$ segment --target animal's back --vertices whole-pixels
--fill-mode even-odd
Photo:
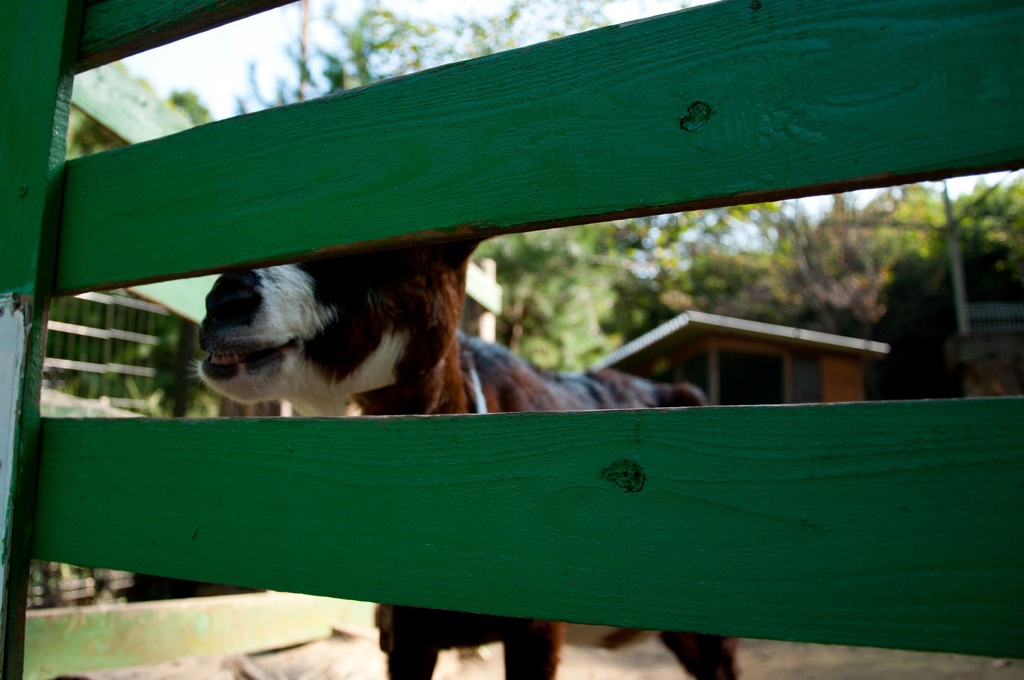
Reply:
[[[504,347],[459,335],[464,370],[475,369],[479,376],[482,390],[490,412],[589,410],[690,406],[705,405],[704,396],[698,388],[687,383],[671,384],[657,383],[609,369],[594,371],[563,373],[542,370],[517,357]]]

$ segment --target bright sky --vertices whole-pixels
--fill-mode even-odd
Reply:
[[[173,90],[195,90],[217,120],[237,114],[236,98],[250,93],[249,65],[256,62],[260,88],[266,97],[273,93],[279,78],[295,79],[294,68],[286,53],[286,46],[295,44],[300,28],[300,10],[297,3],[278,8],[124,60],[132,75],[145,79],[163,99]],[[435,20],[456,15],[483,16],[500,13],[508,4],[507,0],[384,0],[384,6],[410,16],[419,16]],[[618,0],[607,11],[614,22],[619,23],[673,11],[683,6],[681,0]],[[312,17],[321,17],[334,4],[336,15],[344,21],[351,21],[363,6],[362,0],[312,0]],[[312,33],[313,44],[330,44],[330,32]],[[697,0],[686,3],[692,6],[706,3],[711,0]]]
[[[279,79],[295,81],[294,66],[286,54],[286,46],[293,45],[300,30],[300,10],[297,3],[254,16],[124,60],[131,74],[149,82],[159,96],[166,99],[173,90],[195,90],[217,120],[237,114],[237,98],[250,94],[249,73],[250,64],[255,63],[259,87],[264,96],[272,95]],[[485,16],[500,13],[508,0],[384,0],[385,6],[410,16],[419,16],[434,20],[457,15]],[[619,0],[610,6],[607,13],[614,22],[621,23],[677,10],[683,5],[692,6],[704,4],[710,0]],[[351,22],[363,5],[361,0],[312,0],[312,16],[322,17],[330,5],[334,4],[336,16]],[[956,194],[973,189],[975,178],[958,178],[950,182],[951,193]],[[330,45],[330,33],[317,34],[314,20],[312,41],[316,44]],[[986,178],[989,184],[997,179],[1000,174]]]

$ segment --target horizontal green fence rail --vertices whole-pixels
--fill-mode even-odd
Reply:
[[[43,559],[355,599],[662,629],[701,630],[747,636],[1024,657],[1024,399],[974,401],[441,417],[311,420],[44,420],[34,555]]]
[[[1017,0],[875,0],[853,3],[843,0],[735,0],[606,29],[437,69],[323,99],[215,123],[159,140],[71,161],[67,171],[57,288],[66,292],[208,272],[242,262],[279,261],[360,243],[394,246],[470,235],[585,222],[600,216],[624,216],[874,186],[1024,165],[1024,88],[1020,87],[1019,64],[1024,63],[1024,5]]]
[[[293,0],[86,0],[85,13],[77,67],[80,72],[156,47],[286,4]]]

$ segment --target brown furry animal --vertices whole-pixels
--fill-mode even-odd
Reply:
[[[199,372],[212,389],[238,401],[290,400],[303,415],[344,415],[348,400],[354,400],[367,415],[424,414],[573,410],[702,405],[703,395],[689,384],[663,385],[609,370],[568,374],[541,371],[500,347],[462,336],[456,329],[464,295],[466,269],[475,241],[330,259],[226,274],[218,280],[207,299],[207,315],[201,326],[201,346],[209,353]],[[430,680],[439,649],[501,641],[505,644],[506,676],[509,680],[553,679],[564,634],[562,623],[386,605],[381,610],[382,646],[388,654],[392,680]],[[735,678],[735,639],[665,631],[661,637],[688,671],[700,680],[731,680]]]

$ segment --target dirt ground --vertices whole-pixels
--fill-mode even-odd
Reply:
[[[751,640],[741,641],[739,659],[742,680],[856,680],[883,678],[906,680],[1024,680],[1024,661],[872,649]],[[385,659],[376,646],[375,631],[350,630],[347,634],[276,652],[226,658],[198,657],[142,668],[98,672],[76,677],[91,680],[386,680]],[[615,652],[598,648],[567,646],[563,651],[563,662],[559,670],[559,680],[680,680],[687,676],[655,637],[649,637]],[[444,652],[439,661],[434,680],[503,680],[501,645],[491,645],[474,653]]]

